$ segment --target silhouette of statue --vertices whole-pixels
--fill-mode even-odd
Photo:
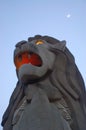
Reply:
[[[67,48],[66,46],[66,42],[64,41],[60,41],[54,38],[47,36],[35,35],[37,36],[31,37],[27,40],[29,41],[22,41],[16,44],[16,47],[14,51],[14,63],[16,67],[16,71],[18,79],[18,81],[15,89],[10,99],[10,101],[7,109],[3,116],[2,124],[3,128],[3,130],[86,130],[86,100],[85,86],[81,75],[75,63],[74,57],[73,56]]]

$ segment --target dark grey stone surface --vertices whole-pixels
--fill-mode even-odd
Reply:
[[[22,41],[17,44],[16,43],[16,47],[14,51],[14,62],[16,66],[16,56],[20,65],[21,66],[16,69],[17,76],[18,78],[18,82],[14,91],[10,99],[10,101],[7,109],[3,116],[2,122],[3,130],[86,130],[86,95],[84,82],[82,77],[75,63],[75,60],[73,56],[66,46],[66,42],[64,41],[60,41],[54,38],[48,36],[44,36],[36,35],[36,36],[28,38],[28,41]],[[28,56],[31,60],[30,64],[29,62],[27,65],[25,60],[25,64],[21,65],[23,58],[27,58],[27,54],[28,52]],[[39,63],[36,64],[32,61],[31,57],[34,55],[38,57],[34,60],[39,60]]]

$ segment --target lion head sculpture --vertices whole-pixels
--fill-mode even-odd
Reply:
[[[67,48],[66,46],[66,42],[64,41],[60,41],[54,38],[47,36],[36,35],[35,37],[31,37],[26,41],[22,41],[16,44],[16,47],[14,51],[14,63],[16,67],[16,71],[18,79],[18,82],[14,91],[10,99],[10,102],[8,107],[3,117],[2,124],[4,130],[17,130],[17,127],[14,127],[15,121],[13,122],[15,116],[17,112],[21,107],[22,106],[27,107],[27,105],[24,105],[25,103],[30,105],[31,102],[36,100],[36,104],[40,100],[37,98],[33,99],[33,97],[37,97],[32,95],[38,91],[44,91],[40,94],[45,96],[47,100],[50,105],[53,104],[57,109],[61,115],[56,119],[58,123],[63,117],[62,121],[67,123],[67,126],[64,126],[64,128],[60,128],[62,126],[59,126],[59,130],[86,130],[86,103],[85,99],[86,97],[85,90],[85,86],[81,75],[75,63],[74,57],[73,56]],[[23,130],[26,128],[22,128],[23,126],[22,124],[21,126],[21,130]],[[53,129],[57,130],[57,126]],[[18,115],[20,119],[21,115],[21,114]],[[52,107],[52,113],[54,113],[53,109]],[[54,121],[54,117],[52,116],[52,117]],[[19,122],[25,122],[23,121],[25,120],[21,121]],[[26,98],[27,100],[24,99]],[[27,101],[28,103],[25,102]],[[26,130],[28,129],[27,127]],[[32,130],[34,129],[29,129]]]

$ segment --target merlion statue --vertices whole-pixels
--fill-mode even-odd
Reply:
[[[85,87],[84,82],[80,73],[75,63],[74,57],[73,56],[70,52],[66,46],[66,42],[64,41],[60,41],[54,38],[47,36],[36,35],[36,36],[28,38],[28,41],[22,41],[16,44],[16,47],[14,51],[14,63],[16,67],[16,72],[18,79],[18,81],[15,90],[14,90],[9,103],[8,107],[3,116],[2,122],[3,130],[86,130],[86,98]]]

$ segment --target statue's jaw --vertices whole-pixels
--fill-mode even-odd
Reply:
[[[40,67],[32,65],[33,64],[25,64],[21,66],[18,71],[18,77],[21,82],[26,84],[27,83],[32,83],[36,82],[42,78],[48,71],[48,67],[45,65],[40,66]]]

